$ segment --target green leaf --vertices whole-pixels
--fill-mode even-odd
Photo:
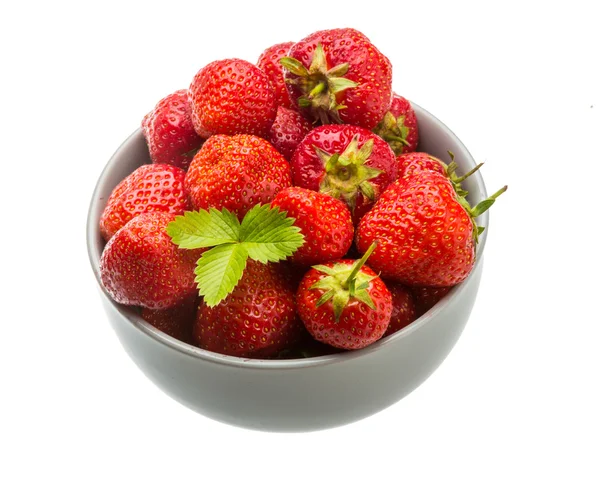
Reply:
[[[235,287],[242,276],[248,257],[248,252],[243,244],[227,244],[215,247],[203,253],[197,263],[195,271],[199,292],[204,298],[205,303],[210,307],[215,306],[229,294]]]
[[[241,224],[235,215],[226,209],[219,211],[215,209],[185,212],[183,216],[177,216],[167,227],[167,232],[171,237],[173,242],[183,249],[212,248],[201,255],[195,270],[199,293],[204,299],[208,306],[214,306],[226,297],[235,287],[242,276],[248,258],[264,263],[281,261],[290,256],[304,243],[304,237],[300,232],[300,228],[293,226],[295,220],[276,208],[272,208],[268,204],[254,206],[245,216]]]
[[[300,228],[293,226],[295,219],[287,216],[285,212],[280,211],[278,207],[272,208],[268,205],[256,205],[247,213],[242,222],[240,230],[240,240],[245,247],[250,258],[263,263],[280,261],[293,254],[304,242],[304,237],[300,232]]]
[[[240,224],[235,215],[225,209],[219,211],[211,208],[210,212],[205,210],[185,212],[183,216],[177,216],[174,221],[170,222],[167,226],[167,231],[173,242],[181,248],[186,249],[206,248],[223,244],[234,243],[238,241],[239,237]]]

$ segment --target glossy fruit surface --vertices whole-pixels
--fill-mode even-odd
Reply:
[[[159,211],[178,215],[192,207],[184,187],[185,172],[180,168],[165,164],[152,164],[150,165],[142,165],[120,182],[110,195],[100,220],[100,230],[104,239],[108,240],[132,218],[143,213]]]
[[[266,74],[256,66],[244,60],[238,59],[216,60],[202,68],[195,76],[189,88],[193,124],[197,134],[205,138],[215,134],[235,135],[240,134],[248,134],[266,137],[276,116],[277,109],[275,93]]]
[[[144,116],[142,123],[142,131],[147,142],[152,163],[163,163],[172,165],[186,170],[190,163],[195,153],[204,141],[196,132],[193,126],[191,115],[191,107],[188,96],[188,90],[183,89],[175,92],[160,100],[153,110]]]
[[[266,140],[252,135],[214,135],[208,139],[193,159],[185,178],[185,186],[195,209],[225,208],[234,213],[241,219],[254,205],[270,203],[278,192],[291,185],[290,166],[283,156]]]
[[[341,258],[346,254],[352,243],[354,236],[354,229],[350,213],[345,204],[329,195],[297,187],[281,190],[270,205],[286,212],[288,217],[295,218],[294,226],[300,227],[305,243],[291,256],[291,261],[304,265],[312,265]]]

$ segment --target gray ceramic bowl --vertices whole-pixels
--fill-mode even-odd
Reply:
[[[98,222],[108,196],[119,181],[139,166],[150,161],[142,133],[138,130],[125,141],[107,164],[98,181],[90,205],[87,226],[87,242],[90,260],[108,318],[124,348],[145,375],[176,401],[204,415],[219,421],[247,428],[271,431],[306,431],[324,429],[342,425],[367,417],[393,404],[411,392],[430,376],[446,357],[457,341],[468,319],[479,287],[486,233],[480,239],[476,264],[470,276],[427,313],[406,328],[364,349],[314,358],[278,360],[249,360],[209,352],[178,341],[150,326],[134,310],[114,303],[101,286],[99,271],[99,260],[104,244],[99,232]],[[415,104],[421,138],[420,149],[443,159],[448,158],[447,150],[454,151],[461,173],[470,170],[476,163],[460,140],[441,121]],[[482,176],[478,172],[464,182],[472,204],[487,197]],[[479,218],[479,225],[487,226],[488,217],[487,212]]]

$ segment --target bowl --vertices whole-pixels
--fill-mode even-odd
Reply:
[[[115,186],[126,176],[142,164],[151,162],[141,130],[137,130],[120,146],[101,173],[92,197],[87,220],[87,244],[89,257],[106,313],[124,349],[143,373],[168,395],[190,409],[217,421],[251,429],[269,431],[311,431],[336,427],[365,418],[394,404],[423,383],[445,359],[459,338],[472,310],[481,279],[486,232],[480,237],[475,265],[469,277],[420,318],[400,331],[364,349],[311,358],[270,360],[244,359],[206,351],[179,341],[161,332],[142,320],[136,309],[116,304],[105,291],[100,281],[99,262],[104,244],[99,231],[98,222],[108,197]],[[453,152],[461,173],[472,169],[476,163],[464,145],[443,123],[421,107],[413,104],[418,119],[421,139],[420,149],[445,160],[449,149]],[[487,197],[483,180],[479,170],[464,182],[471,204]],[[487,226],[489,214],[485,213],[477,219],[480,226]]]

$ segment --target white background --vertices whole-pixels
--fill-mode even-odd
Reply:
[[[598,200],[600,120],[600,32],[591,2],[413,2],[285,2],[274,8],[255,2],[3,2],[0,8],[0,96],[1,318],[0,477],[78,477],[347,477],[470,478],[600,478],[600,352]],[[95,181],[110,156],[160,98],[187,85],[197,70],[210,61],[233,56],[253,61],[271,44],[302,38],[316,29],[351,26],[362,30],[394,63],[394,89],[438,116],[462,139],[477,160],[486,162],[483,173],[490,192],[507,183],[510,190],[493,206],[480,293],[466,330],[450,356],[426,383],[400,402],[377,415],[342,428],[307,434],[258,433],[217,423],[181,407],[151,384],[126,356],[104,316],[85,250],[85,215]]]

